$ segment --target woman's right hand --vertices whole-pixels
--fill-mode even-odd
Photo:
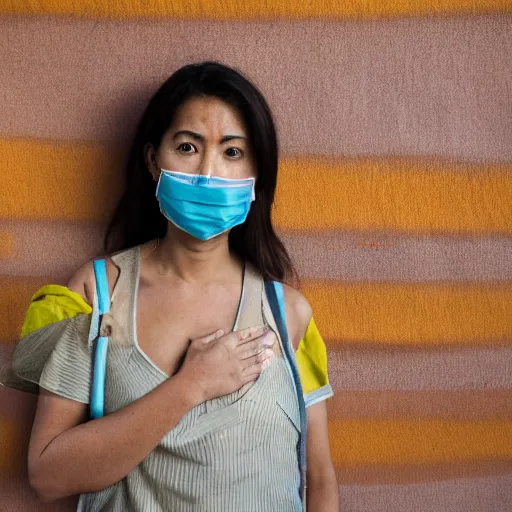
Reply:
[[[274,355],[272,348],[277,340],[273,331],[261,326],[225,334],[221,330],[210,335],[193,340],[189,346],[183,363],[178,374],[198,390],[200,402],[225,395],[236,391],[249,382],[256,380]]]

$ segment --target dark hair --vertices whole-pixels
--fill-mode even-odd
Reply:
[[[161,214],[156,196],[156,185],[146,165],[145,147],[150,142],[156,150],[160,145],[163,137],[173,121],[176,112],[183,103],[194,97],[217,97],[238,110],[247,130],[257,169],[256,198],[244,223],[233,228],[229,235],[229,247],[242,258],[246,259],[258,269],[265,280],[291,281],[298,282],[296,273],[288,253],[276,234],[271,222],[271,213],[277,181],[278,159],[278,149],[276,129],[269,106],[260,91],[238,71],[214,61],[207,61],[201,63],[186,65],[172,74],[151,99],[138,125],[129,155],[126,171],[126,188],[108,226],[104,241],[104,247],[107,253],[116,252],[144,243],[154,238],[162,238],[167,232],[168,220]]]

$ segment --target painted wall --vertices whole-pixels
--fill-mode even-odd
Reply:
[[[189,62],[214,59],[239,68],[259,86],[275,111],[282,153],[275,220],[301,274],[304,290],[328,345],[331,379],[336,395],[329,401],[331,446],[340,485],[342,512],[504,512],[512,509],[512,0],[373,0],[289,2],[285,0],[175,1],[153,0],[148,8],[142,1],[34,0],[24,2],[4,1],[0,7],[0,365],[10,359],[31,294],[43,283],[64,281],[80,264],[98,254],[105,223],[118,195],[125,152],[137,120],[154,89],[177,68]],[[27,483],[25,457],[35,401],[19,392],[0,389],[0,511],[72,511],[74,499],[51,505],[38,504]]]

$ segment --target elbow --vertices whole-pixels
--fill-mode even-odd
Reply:
[[[56,479],[52,478],[50,472],[44,468],[42,463],[29,460],[28,469],[28,478],[30,486],[35,492],[38,498],[42,502],[51,502],[66,496],[62,488],[59,488]]]

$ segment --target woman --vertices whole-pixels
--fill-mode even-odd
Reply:
[[[289,344],[293,347],[307,405],[307,511],[338,511],[337,485],[329,450],[325,401],[332,393],[327,380],[325,347],[315,325],[307,300],[291,286],[283,287],[288,340],[280,338],[264,283],[294,279],[294,272],[288,254],[272,228],[270,213],[276,187],[278,156],[276,134],[270,110],[260,92],[237,71],[212,61],[183,67],[172,75],[152,98],[138,126],[127,167],[126,190],[108,228],[105,243],[110,312],[101,319],[100,333],[109,339],[105,389],[105,415],[91,420],[88,414],[98,306],[97,285],[92,261],[78,270],[65,287],[50,284],[33,295],[13,362],[12,373],[3,383],[40,394],[29,447],[29,480],[44,501],[80,493],[79,511],[302,511],[298,449],[301,432],[297,394],[282,350]]]

